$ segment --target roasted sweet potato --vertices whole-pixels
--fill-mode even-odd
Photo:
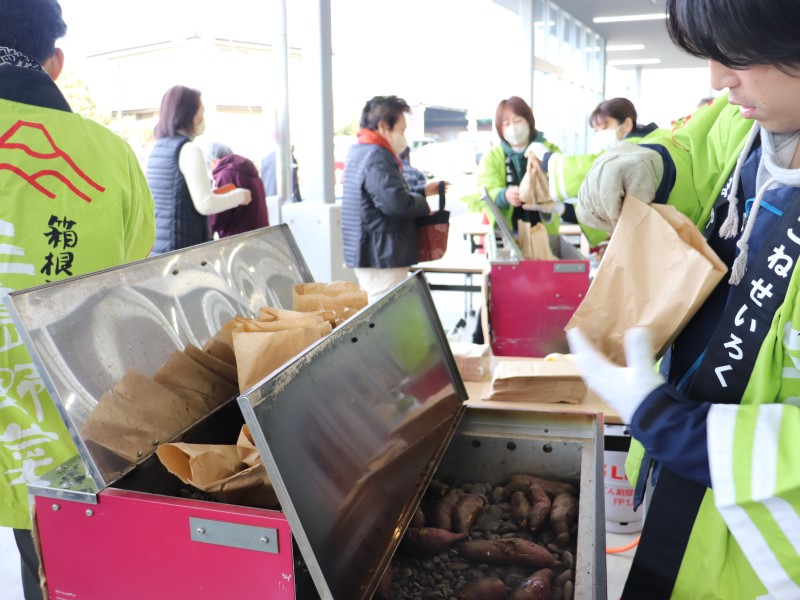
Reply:
[[[537,571],[523,581],[512,593],[510,600],[551,600],[551,585],[553,574],[553,570],[546,568]]]
[[[562,493],[570,493],[577,496],[577,488],[571,483],[550,480],[530,475],[522,474],[516,474],[511,476],[510,480],[505,487],[505,498],[509,498],[514,491],[521,491],[527,493],[530,484],[535,483],[541,486],[547,493],[552,498]]]
[[[548,522],[551,510],[551,500],[542,486],[536,483],[530,484],[528,493],[531,505],[530,513],[527,519],[527,524],[531,531],[537,531]]]
[[[550,514],[550,523],[554,533],[556,534],[556,539],[559,544],[566,546],[570,543],[570,529],[577,519],[578,515],[578,501],[574,496],[568,493],[563,493],[555,497],[552,503]]]
[[[452,531],[452,516],[453,510],[456,504],[460,499],[457,489],[451,489],[446,495],[439,500],[430,515],[430,524],[432,527]]]
[[[544,547],[533,542],[519,538],[507,538],[494,540],[473,540],[465,542],[460,546],[460,553],[469,560],[479,563],[526,566],[538,568],[559,566],[559,561]]]
[[[460,589],[457,596],[458,600],[505,600],[508,592],[507,586],[498,577],[486,577],[466,582]]]
[[[431,555],[446,551],[454,545],[466,539],[467,535],[464,533],[455,533],[442,529],[436,528],[424,527],[422,528],[408,528],[403,539],[404,549],[411,553],[418,554]]]
[[[474,579],[464,584],[458,592],[458,600],[505,600],[508,593],[508,589],[501,579],[494,577],[482,577],[479,579]]]
[[[452,531],[459,533],[468,533],[471,526],[474,521],[486,505],[486,500],[481,496],[473,494],[467,494],[454,505],[452,516]]]
[[[527,529],[529,524],[529,515],[531,512],[531,505],[525,493],[517,491],[513,493],[510,500],[511,510],[511,518],[520,528]]]

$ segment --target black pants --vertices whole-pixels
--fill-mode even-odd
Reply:
[[[39,560],[35,550],[31,530],[14,529],[14,536],[20,553],[21,563],[21,571],[24,596],[25,600],[44,600],[40,586],[38,573],[39,567]]]

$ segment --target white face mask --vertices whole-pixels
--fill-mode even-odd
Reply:
[[[408,145],[406,139],[404,132],[392,132],[391,135],[390,145],[395,153],[399,155],[402,152],[406,149]]]
[[[508,143],[512,146],[520,146],[527,145],[530,140],[530,125],[525,121],[524,123],[514,123],[503,128],[503,136]]]
[[[596,154],[605,151],[620,141],[617,136],[617,128],[613,129],[607,129],[594,132],[589,144],[589,149],[592,154]]]
[[[199,136],[203,134],[205,131],[205,122],[203,118],[196,126],[195,129],[195,136]]]

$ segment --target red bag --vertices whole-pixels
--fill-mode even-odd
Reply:
[[[447,249],[450,212],[445,210],[445,181],[439,181],[439,210],[433,214],[415,219],[418,251],[418,262],[437,260],[443,257]]]

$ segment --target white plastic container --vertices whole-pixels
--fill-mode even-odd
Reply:
[[[606,425],[605,430],[604,449],[604,467],[606,531],[613,533],[633,533],[641,531],[644,512],[644,505],[634,512],[634,491],[625,473],[624,464],[630,444],[630,436],[626,426]]]

